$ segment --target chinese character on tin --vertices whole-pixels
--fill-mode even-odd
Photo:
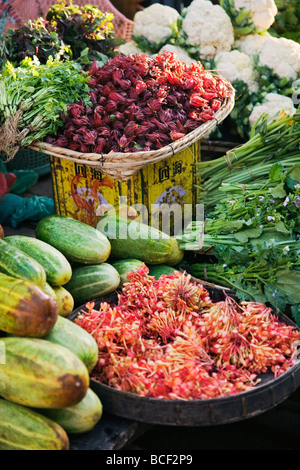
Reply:
[[[85,177],[87,176],[86,166],[82,164],[76,163],[75,161],[75,173],[76,175],[80,174]]]
[[[177,174],[181,174],[182,172],[182,162],[178,161],[177,161],[173,163],[173,176],[175,176]]]
[[[170,177],[170,171],[169,166],[165,166],[165,167],[159,169],[159,181],[160,183],[169,179]]]
[[[91,174],[92,178],[97,180],[102,181],[102,174],[100,170],[96,170],[98,169],[92,167],[91,170]]]

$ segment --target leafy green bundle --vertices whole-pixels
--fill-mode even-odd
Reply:
[[[257,183],[243,184],[222,184],[220,190],[225,197],[206,218],[203,251],[209,250],[216,259],[216,263],[198,263],[191,266],[190,271],[194,276],[227,286],[235,290],[240,299],[267,302],[282,313],[290,305],[295,319],[300,325],[300,163],[286,171],[280,163],[276,163],[271,168],[268,178]]]
[[[295,114],[291,117],[284,115],[280,115],[268,122],[268,115],[261,115],[256,124],[252,127],[249,140],[237,147],[230,150],[223,156],[213,160],[200,162],[198,166],[198,173],[201,179],[201,197],[200,202],[204,203],[207,211],[211,210],[223,197],[223,193],[219,191],[220,182],[233,184],[238,183],[245,184],[267,178],[271,167],[275,163],[281,162],[285,169],[291,168],[295,164],[299,163],[300,153],[299,145],[300,137],[300,107]]]
[[[294,117],[275,120],[268,124],[263,118],[249,141],[220,159],[199,164],[203,169],[205,191],[201,197],[206,213],[205,224],[196,221],[177,237],[182,249],[200,253],[205,259],[186,268],[190,273],[199,278],[234,289],[240,299],[268,303],[281,312],[289,309],[296,322],[300,325],[300,152],[299,144],[300,136],[299,109]],[[202,244],[199,250],[199,237],[202,233]]]
[[[20,147],[30,145],[33,141],[40,140],[49,134],[56,134],[59,127],[63,123],[62,114],[67,112],[67,106],[75,102],[81,102],[86,105],[91,104],[89,94],[90,89],[88,83],[90,78],[87,72],[82,71],[81,66],[74,61],[61,61],[50,57],[45,65],[41,65],[37,59],[33,60],[29,58],[24,60],[21,67],[14,67],[11,63],[7,62],[0,76],[0,150],[7,154],[9,158],[13,157]]]

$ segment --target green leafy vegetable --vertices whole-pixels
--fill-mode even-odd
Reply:
[[[14,67],[11,63],[7,62],[0,76],[0,149],[12,158],[20,146],[26,146],[37,140],[41,140],[49,134],[56,134],[58,129],[62,124],[61,115],[67,111],[67,106],[75,102],[81,102],[87,105],[91,104],[89,94],[89,76],[87,72],[82,71],[81,66],[74,61],[61,61],[50,57],[45,65],[41,65],[37,59],[33,60],[28,58],[23,61],[21,67]]]
[[[273,164],[265,178],[245,184],[237,183],[222,183],[219,189],[220,197],[217,203],[208,210],[204,234],[200,230],[201,224],[194,223],[185,234],[176,236],[182,249],[196,251],[202,255],[209,254],[209,262],[194,263],[188,270],[195,276],[234,289],[241,299],[268,303],[281,312],[290,307],[295,321],[299,322],[300,318],[299,312],[300,296],[299,286],[300,280],[300,164],[296,163],[287,169],[282,161]],[[199,245],[200,235],[202,236],[201,250]],[[299,163],[300,150],[298,150],[297,159]],[[251,166],[247,169],[252,172]]]

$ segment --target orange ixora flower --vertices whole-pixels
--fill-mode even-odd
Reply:
[[[206,399],[231,395],[252,389],[260,382],[260,374],[271,370],[276,378],[293,365],[293,343],[300,340],[300,334],[298,330],[278,320],[277,316],[264,304],[252,302],[238,303],[227,296],[224,301],[216,302],[212,301],[207,290],[201,285],[194,282],[188,274],[176,271],[170,275],[163,275],[158,279],[149,275],[148,267],[144,266],[137,271],[128,273],[129,281],[125,283],[119,296],[117,306],[102,302],[97,310],[94,303],[88,302],[85,309],[76,319],[76,323],[90,333],[97,342],[99,350],[98,362],[92,373],[92,378],[120,390],[134,393],[143,396],[168,399]]]

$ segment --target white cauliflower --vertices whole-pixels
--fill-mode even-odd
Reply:
[[[270,33],[266,32],[265,34],[251,34],[243,36],[236,40],[233,46],[234,49],[238,49],[242,52],[250,56],[259,53],[263,45],[268,38],[271,37]]]
[[[275,93],[268,93],[262,102],[255,105],[249,117],[249,122],[252,127],[259,117],[263,114],[267,114],[269,120],[273,119],[277,115],[281,113],[285,113],[286,115],[291,116],[295,114],[296,110],[293,103],[292,99],[286,96]]]
[[[250,11],[253,24],[257,32],[262,32],[268,30],[275,20],[278,10],[274,0],[234,0],[234,5],[237,10],[245,9],[245,11]]]
[[[182,24],[182,29],[186,34],[191,45],[199,47],[201,59],[208,60],[215,57],[216,54],[222,51],[230,51],[234,42],[234,33],[230,18],[222,7],[218,5],[214,5],[210,0],[193,0],[187,8]]]
[[[178,46],[173,45],[169,44],[167,44],[161,48],[159,52],[159,54],[163,53],[165,51],[174,52],[175,54],[175,59],[187,63],[187,64],[196,63],[196,61],[192,59],[184,49]]]
[[[259,65],[268,67],[274,71],[280,78],[286,77],[295,80],[300,73],[300,44],[294,41],[282,37],[278,38],[274,37],[270,37],[265,41],[260,50],[259,57]]]
[[[232,83],[236,80],[240,80],[247,84],[248,87],[251,92],[258,92],[258,75],[253,66],[253,62],[249,56],[237,50],[233,50],[229,52],[221,52],[215,56],[215,61],[216,65],[218,74],[219,74]]]
[[[172,25],[177,21],[179,14],[177,10],[171,7],[157,3],[151,5],[136,13],[134,17],[133,36],[141,36],[146,38],[150,43],[159,44],[164,44],[172,36]]]
[[[118,51],[123,54],[128,55],[140,54],[144,54],[145,52],[140,49],[135,41],[131,40],[123,44],[118,47]]]

